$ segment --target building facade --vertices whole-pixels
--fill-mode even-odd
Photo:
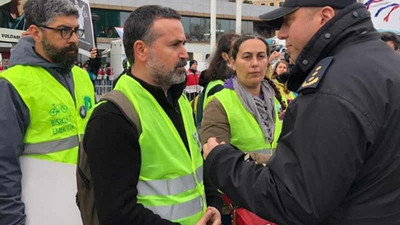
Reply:
[[[160,5],[170,7],[178,11],[182,16],[182,21],[188,42],[186,46],[190,57],[199,61],[205,61],[207,55],[211,54],[210,43],[210,11],[211,9],[210,0],[152,0],[150,4]],[[99,19],[95,24],[95,33],[97,40],[98,49],[106,49],[111,41],[119,38],[117,33],[115,27],[122,27],[131,12],[137,8],[150,3],[146,0],[123,0],[119,1],[101,0],[90,0],[92,16],[97,15]],[[243,4],[242,11],[241,33],[258,33],[266,37],[270,37],[274,31],[266,27],[258,17],[260,15],[276,8],[274,7],[263,7],[253,4]],[[217,0],[217,14],[216,29],[217,39],[220,34],[227,32],[235,32],[236,23],[235,19],[236,15],[236,3],[228,0]]]
[[[178,11],[182,16],[182,22],[188,42],[186,46],[190,58],[195,59],[200,62],[204,62],[207,56],[213,52],[210,46],[210,22],[211,0],[154,0],[150,1],[146,0],[89,0],[93,23],[95,40],[98,50],[107,52],[112,46],[111,42],[120,39],[120,38],[115,28],[123,27],[124,23],[132,11],[141,6],[150,4],[170,7]],[[241,33],[257,33],[265,37],[272,37],[274,31],[265,25],[258,17],[258,16],[276,8],[268,5],[263,6],[261,4],[242,4]],[[226,32],[235,32],[236,26],[236,3],[231,0],[216,0],[217,4],[216,11],[216,33],[217,37]],[[0,63],[7,67],[11,47],[16,43],[4,42],[0,42],[0,56],[2,56]],[[86,61],[89,57],[79,54],[78,61],[82,62]],[[110,55],[108,52],[108,58],[105,57],[107,62],[110,62]],[[253,0],[255,2],[261,0]],[[248,3],[252,1],[246,1]]]
[[[282,5],[284,1],[285,0],[252,0],[252,3],[256,5],[263,5],[267,6],[278,7]]]

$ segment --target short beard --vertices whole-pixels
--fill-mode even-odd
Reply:
[[[68,47],[62,48],[63,49],[58,48],[46,40],[48,39],[43,39],[42,41],[42,45],[45,53],[50,59],[53,63],[58,63],[67,68],[71,68],[74,64],[76,62],[78,54],[78,46],[74,44],[72,44]]]
[[[156,53],[155,55],[154,52],[150,52],[149,57],[150,60],[147,63],[147,65],[151,78],[155,84],[161,87],[165,90],[170,89],[168,88],[175,84],[179,84],[185,81],[186,77],[184,66],[186,66],[187,62],[185,59],[181,59],[176,65],[173,70],[174,71],[168,71],[166,70],[167,66],[162,63],[158,58]]]

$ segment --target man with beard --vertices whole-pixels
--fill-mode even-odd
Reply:
[[[220,224],[220,214],[216,208],[206,206],[203,176],[203,163],[190,104],[182,92],[185,86],[185,67],[188,56],[185,47],[186,40],[180,16],[175,10],[159,6],[143,6],[133,11],[125,23],[123,40],[127,58],[132,66],[117,82],[114,90],[125,95],[138,115],[140,122],[131,124],[117,106],[109,101],[103,102],[96,106],[86,128],[83,144],[88,160],[91,176],[90,184],[93,184],[95,206],[100,224],[104,225],[183,224]],[[213,198],[209,194],[206,199],[212,204]],[[219,199],[218,193],[214,192],[214,198]]]
[[[78,28],[78,12],[69,0],[29,0],[24,7],[30,37],[21,38],[11,53],[11,68],[0,74],[0,219],[0,224],[16,225],[25,224],[39,224],[43,225],[58,224],[81,224],[79,212],[75,204],[76,185],[75,180],[75,172],[77,159],[78,145],[84,130],[84,125],[87,119],[86,113],[94,104],[94,93],[92,84],[86,72],[74,65],[78,50],[77,46],[78,38],[84,32]]]

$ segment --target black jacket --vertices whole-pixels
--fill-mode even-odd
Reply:
[[[209,173],[214,184],[233,199],[260,216],[280,224],[301,225],[325,224],[334,225],[391,225],[400,224],[400,67],[400,57],[380,40],[379,35],[373,27],[369,13],[362,4],[356,3],[342,10],[315,34],[300,54],[289,78],[289,87],[300,94],[288,107],[283,123],[283,127],[276,152],[265,167],[247,162],[243,162],[243,153],[228,145],[220,145],[210,153],[205,163],[205,171]]]
[[[137,190],[136,186],[139,179],[141,164],[141,157],[138,132],[136,127],[132,126],[117,107],[112,102],[106,102],[95,109],[88,123],[83,144],[88,156],[89,164],[94,185],[94,191],[96,206],[100,224],[103,225],[136,225],[150,225],[177,224],[166,220],[155,214],[141,204],[137,203]],[[173,85],[169,90],[168,97],[165,97],[164,91],[159,87],[152,86],[133,76],[130,77],[137,80],[144,88],[152,94],[171,120],[178,131],[187,149],[189,149],[183,122],[178,103],[178,98],[181,96],[185,83],[181,85]],[[212,205],[218,208],[222,208],[222,202],[216,189],[211,187],[207,177],[204,177],[208,205]]]

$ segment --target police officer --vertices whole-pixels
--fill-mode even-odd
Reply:
[[[219,145],[213,137],[209,139],[208,144],[204,145],[205,171],[210,174],[213,182],[225,193],[234,200],[262,217],[280,224],[328,224],[347,225],[400,224],[400,131],[399,127],[400,119],[400,58],[382,42],[371,21],[370,14],[363,5],[353,0],[286,0],[282,7],[260,17],[268,23],[280,29],[278,37],[286,40],[286,46],[291,56],[296,62],[288,81],[288,86],[290,90],[299,92],[299,96],[288,106],[283,123],[283,127],[276,152],[265,167],[248,162],[243,162],[243,153],[226,144]]]
[[[87,119],[86,113],[94,104],[94,94],[93,87],[86,71],[74,66],[78,51],[78,37],[84,33],[78,26],[78,12],[69,0],[29,0],[24,7],[30,37],[21,38],[11,53],[11,68],[0,74],[0,212],[0,224],[16,225],[23,224],[39,224],[43,225],[58,224],[80,224],[80,215],[75,203],[76,184],[75,179],[75,172],[79,142],[84,131],[84,125]]]

